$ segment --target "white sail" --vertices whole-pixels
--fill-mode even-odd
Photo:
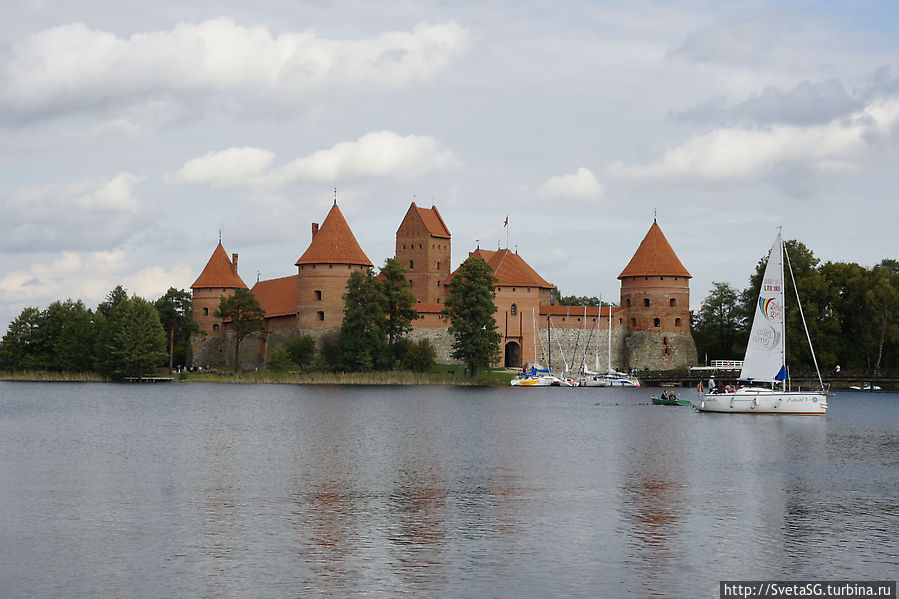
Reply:
[[[780,229],[770,251],[757,302],[751,331],[740,379],[744,380],[764,382],[782,381],[786,378],[784,344],[784,292],[782,239]]]

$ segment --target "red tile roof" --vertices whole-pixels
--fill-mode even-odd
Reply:
[[[233,265],[221,243],[219,243],[213,253],[202,272],[191,287],[192,289],[209,288],[214,288],[233,289],[238,288],[247,289],[246,285],[236,272]]]
[[[296,314],[298,303],[298,274],[285,277],[257,282],[250,291],[256,298],[264,310],[266,318]]]
[[[348,264],[368,266],[374,266],[362,250],[340,210],[335,203],[310,243],[308,248],[295,264]]]
[[[554,285],[547,282],[522,259],[518,254],[506,249],[496,251],[484,250],[480,248],[469,254],[469,257],[479,257],[483,259],[491,266],[494,276],[498,279],[497,286],[535,287],[553,289]],[[450,282],[458,270],[457,268],[446,280],[446,285]]]
[[[432,209],[419,208],[413,201],[412,205],[417,211],[430,235],[434,237],[450,239],[451,235],[436,206],[432,205]]]
[[[618,278],[638,276],[678,276],[691,278],[690,274],[680,261],[655,220],[630,261]]]

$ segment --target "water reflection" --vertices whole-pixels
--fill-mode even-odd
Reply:
[[[37,387],[0,385],[0,579],[8,596],[267,596],[450,596],[483,597],[712,596],[720,579],[884,579],[896,571],[898,550],[894,531],[899,517],[899,461],[896,457],[899,395],[859,398],[855,405],[833,398],[827,419],[722,416],[648,406],[642,393],[546,390],[522,394],[506,390],[309,388],[289,386],[211,386],[127,387],[127,396],[114,386],[68,386],[50,398]]]

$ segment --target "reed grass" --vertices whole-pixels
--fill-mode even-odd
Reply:
[[[360,373],[296,372],[249,371],[238,374],[225,371],[183,372],[177,380],[184,382],[260,383],[289,384],[373,385],[432,385],[455,386],[481,386],[495,383],[488,378],[472,379],[468,377],[444,373],[418,373],[407,371],[384,371]]]
[[[0,371],[0,380],[10,381],[33,382],[105,382],[110,380],[98,374],[90,372],[65,372],[43,371]]]

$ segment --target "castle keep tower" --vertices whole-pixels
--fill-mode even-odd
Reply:
[[[696,363],[696,349],[690,332],[689,287],[690,274],[682,264],[655,220],[631,260],[618,277],[621,282],[620,295],[622,324],[633,333],[627,343],[631,365],[652,368],[668,368]]]
[[[297,329],[327,330],[338,328],[342,325],[346,287],[351,272],[373,267],[372,263],[362,250],[335,201],[320,228],[317,223],[312,223],[312,240],[306,251],[295,263],[298,268]]]
[[[450,273],[451,247],[451,235],[435,205],[430,209],[419,208],[413,201],[396,233],[396,258],[408,271],[405,276],[411,283],[410,289],[419,303],[432,304],[443,303],[446,297],[444,282]]]
[[[205,331],[207,335],[220,337],[224,335],[224,331],[221,320],[213,315],[218,308],[222,296],[233,294],[236,289],[248,289],[237,273],[238,254],[233,254],[230,260],[220,241],[203,270],[191,287],[192,291],[192,308],[193,318],[201,330]]]

